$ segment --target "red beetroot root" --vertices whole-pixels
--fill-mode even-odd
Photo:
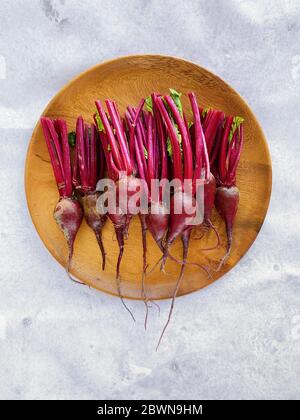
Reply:
[[[105,214],[102,215],[97,212],[96,205],[98,199],[100,195],[99,193],[91,193],[83,196],[82,200],[82,204],[84,209],[84,216],[87,223],[89,227],[93,230],[101,252],[102,258],[102,270],[105,270],[106,254],[103,243],[102,236],[102,230],[107,220],[107,215]]]
[[[147,226],[152,236],[159,247],[163,252],[163,240],[165,236],[168,229],[169,215],[164,205],[158,202],[152,203],[151,208],[153,212],[146,215],[146,220]]]
[[[83,211],[81,206],[79,202],[71,198],[65,197],[67,198],[61,198],[57,204],[54,211],[54,217],[56,222],[63,233],[67,241],[69,251],[67,267],[66,266],[67,273],[69,270],[73,254],[74,244],[75,238],[82,222],[83,216]]]
[[[219,270],[228,257],[231,251],[232,245],[232,236],[234,220],[238,209],[239,199],[239,189],[235,186],[230,187],[218,187],[216,192],[215,203],[216,208],[223,219],[225,221],[227,237],[227,251],[225,255],[222,259],[218,268]]]
[[[211,217],[214,205],[216,192],[216,181],[214,175],[210,172],[209,178],[204,184],[204,208],[203,223],[199,226],[197,228],[201,233],[198,239],[202,239],[207,230],[212,229],[216,235],[217,241],[216,245],[212,247],[208,248],[201,248],[201,251],[210,251],[220,247],[220,237],[218,232],[216,228],[211,221]]]

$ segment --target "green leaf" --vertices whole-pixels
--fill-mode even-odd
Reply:
[[[170,158],[171,156],[172,158],[172,147],[171,142],[169,136],[167,138],[167,152]]]
[[[169,88],[171,95],[172,98],[182,118],[183,116],[183,109],[182,104],[180,98],[182,94],[182,93],[177,92],[175,89],[171,88]]]
[[[71,147],[75,147],[76,141],[76,135],[75,131],[71,131],[73,132],[69,132],[68,135],[68,142],[70,146]]]
[[[175,123],[174,126],[178,140],[180,147],[181,150],[182,138],[182,137],[180,133],[177,125]]]
[[[96,111],[95,118],[95,119],[97,123],[98,130],[101,132],[103,131],[103,132],[105,131],[104,126],[100,117],[99,113],[97,112]]]
[[[230,132],[228,139],[229,143],[232,141],[233,137],[234,134],[238,127],[243,123],[244,120],[245,119],[239,116],[237,116],[233,118],[233,121]]]
[[[145,147],[144,145],[143,149],[145,158],[148,159],[148,152],[146,148]]]
[[[179,132],[178,127],[175,123],[174,126],[176,133],[180,149],[180,150],[182,154],[182,137],[180,133]],[[172,146],[171,141],[169,135],[167,138],[167,152],[170,158],[171,156],[172,158]]]
[[[167,102],[163,96],[162,98],[161,98],[169,115],[172,121],[173,121],[172,113],[170,108]]]
[[[148,96],[145,100],[146,107],[147,111],[152,112],[153,112],[153,108],[152,97],[150,96]]]
[[[202,114],[202,116],[204,119],[210,110],[210,107],[207,107],[203,109]]]
[[[183,110],[180,98],[182,94],[178,92],[175,89],[169,88],[171,96],[176,106],[182,117],[183,117]],[[169,106],[164,98],[162,98],[168,113],[174,126],[181,151],[182,151],[182,137],[180,133],[177,125],[174,121],[171,110]],[[169,136],[167,138],[167,150],[168,156],[172,158],[172,145]]]
[[[188,122],[188,126],[189,130],[193,125],[193,122],[191,121]]]

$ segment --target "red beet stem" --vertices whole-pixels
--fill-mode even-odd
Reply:
[[[148,177],[147,166],[144,154],[144,148],[139,128],[137,125],[138,119],[142,109],[140,104],[139,108],[136,112],[132,107],[128,107],[127,112],[127,118],[131,128],[130,136],[131,138],[130,142],[132,142],[134,148],[131,153],[135,158],[135,162],[137,166],[138,173],[140,178],[145,180],[148,184]]]
[[[222,137],[222,123],[220,123],[220,124],[217,128],[215,134],[213,138],[213,145],[212,150],[209,155],[210,157],[210,163],[211,167],[213,167],[218,156],[219,150],[220,145]],[[222,122],[224,119],[223,117]]]
[[[148,157],[147,161],[148,165],[148,176],[150,180],[155,179],[154,168],[154,154],[155,152],[153,142],[153,125],[152,114],[150,113],[148,114],[147,123],[147,137],[148,153]]]
[[[159,146],[157,135],[157,127],[155,119],[153,115],[151,113],[153,128],[153,158],[154,174],[154,178],[157,179],[159,178],[160,155]]]
[[[170,108],[180,132],[182,140],[183,151],[184,165],[184,180],[191,180],[193,177],[193,161],[191,145],[190,143],[188,134],[183,120],[178,109],[175,104],[172,98],[168,94],[164,98],[166,102]]]
[[[49,130],[49,125],[53,125],[53,123],[49,118],[41,117],[41,123],[48,150],[55,178],[60,197],[64,197],[66,193],[65,189],[65,185],[64,174],[62,166],[58,157],[58,154],[51,134]]]
[[[133,171],[133,170],[129,153],[128,146],[125,134],[121,123],[121,119],[119,114],[114,104],[111,100],[106,100],[105,102],[112,122],[114,129],[115,129],[118,140],[118,142],[122,156],[127,175],[131,175]]]
[[[135,126],[133,126],[133,121],[129,112],[128,109],[127,109],[125,113],[125,117],[128,133],[129,131],[129,149],[130,157],[134,170],[134,172],[136,172],[135,161]]]
[[[193,147],[192,140],[189,128],[189,123],[185,113],[183,113],[183,118],[184,122],[187,132],[189,140],[191,147]]]
[[[236,153],[231,155],[231,159],[232,158],[229,164],[229,173],[228,177],[229,181],[229,184],[235,184],[236,172],[239,162],[243,145],[244,141],[244,134],[243,125],[242,125],[240,126],[239,126],[237,131],[237,135],[239,139],[238,145],[236,145]]]
[[[142,179],[146,180],[147,183],[148,181],[148,176],[146,172],[145,174],[145,170],[143,162],[143,154],[141,153],[137,138],[135,138],[135,148],[136,160],[138,171],[139,177]]]
[[[68,141],[68,131],[66,121],[58,118],[57,123],[59,129],[59,133],[62,146],[63,163],[65,182],[65,194],[68,198],[72,196],[72,175],[70,155],[70,149]]]
[[[96,181],[104,178],[106,167],[106,163],[104,149],[104,145],[101,141],[98,130],[97,131],[97,126],[95,123],[93,126],[95,139],[96,147],[96,154],[98,157],[98,163]]]
[[[143,141],[140,124],[140,119],[137,119],[135,125],[136,130],[135,141],[135,150],[137,162],[136,162],[139,166],[139,170],[140,178],[145,179],[148,184],[149,187],[149,180],[148,173],[147,164],[144,152],[144,148],[145,148]],[[134,109],[128,106],[128,110],[132,120],[134,120],[136,115]]]
[[[89,149],[90,153],[90,157],[89,162],[90,162],[89,175],[89,184],[92,186],[96,186],[97,180],[98,182],[97,171],[97,157],[98,155],[99,165],[101,167],[103,167],[103,162],[100,162],[100,159],[101,155],[97,153],[96,138],[97,135],[96,128],[93,123],[90,127],[90,131],[89,135],[90,139],[90,145]]]
[[[101,120],[103,124],[105,131],[106,137],[108,141],[111,148],[114,164],[117,167],[118,171],[125,171],[126,167],[124,166],[116,140],[110,124],[100,101],[98,99],[95,103]]]
[[[191,104],[194,117],[194,137],[195,159],[195,163],[194,174],[193,185],[194,189],[196,180],[201,178],[202,165],[203,145],[203,139],[204,137],[201,125],[200,115],[198,107],[195,101],[194,95],[190,92],[189,97]]]
[[[141,116],[137,121],[137,130],[140,134],[141,139],[141,143],[147,150],[148,145],[147,144],[147,138],[146,131],[144,123],[145,117],[143,112]],[[135,112],[135,110],[133,107],[132,112]]]
[[[89,183],[90,174],[91,166],[91,162],[90,143],[90,125],[85,123],[84,126],[84,144],[85,150],[86,164],[86,168],[87,182]]]
[[[60,164],[62,171],[63,176],[65,177],[64,172],[63,156],[62,151],[61,145],[55,125],[55,121],[51,121],[51,120],[47,118],[46,121],[51,138],[51,140],[54,144],[58,160]]]
[[[73,170],[72,183],[75,189],[79,187],[80,186],[79,175],[78,156],[78,141],[76,141],[75,146],[75,150],[73,164]]]
[[[155,99],[156,104],[159,110],[166,125],[169,134],[172,147],[173,169],[174,174],[174,178],[176,178],[183,181],[182,163],[181,154],[179,143],[176,131],[163,102],[161,98],[157,96]]]
[[[218,166],[219,180],[221,184],[225,184],[226,180],[227,171],[226,170],[226,159],[228,144],[228,139],[233,121],[233,117],[229,116],[226,120],[224,128],[223,135],[220,146],[219,159]]]
[[[153,113],[157,129],[158,142],[158,146],[160,157],[161,170],[159,176],[158,176],[160,180],[168,180],[168,160],[166,144],[166,135],[163,124],[163,121],[160,114],[156,104],[156,95],[152,94]],[[164,190],[166,189],[162,185],[160,192],[160,201],[164,195]]]
[[[109,178],[115,181],[118,179],[119,171],[117,167],[115,166],[112,155],[111,151],[108,150],[109,144],[106,135],[103,131],[100,131],[99,134],[100,140],[103,146],[103,147],[108,173]]]
[[[204,151],[205,141],[201,123],[199,108],[197,102],[196,95],[192,92],[188,94],[192,109],[194,120],[194,133],[195,155],[195,163],[193,183],[193,191],[195,192],[196,185],[196,181],[201,178],[202,170],[202,166]]]
[[[131,117],[129,110],[127,110],[126,114],[128,122],[130,134],[130,138],[129,143],[130,154],[132,162],[134,162],[134,158],[135,154],[134,155],[135,145],[135,130],[137,122],[140,116],[140,114],[144,105],[145,100],[141,98],[141,100],[136,111],[133,119],[129,117]]]
[[[212,163],[211,159],[213,152],[214,154],[217,133],[223,122],[225,117],[225,115],[223,112],[212,109],[210,109],[207,113],[204,119],[203,125],[203,129],[205,136],[207,147],[207,148],[211,163]]]
[[[79,169],[80,181],[80,185],[84,191],[88,190],[89,188],[88,176],[87,157],[87,151],[85,146],[86,140],[85,133],[85,129],[84,122],[82,117],[78,117],[76,125],[76,142],[78,143],[78,147],[77,151],[78,153],[77,158],[77,162]]]

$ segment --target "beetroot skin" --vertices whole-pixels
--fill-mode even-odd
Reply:
[[[153,212],[149,212],[146,216],[146,221],[147,227],[155,241],[158,245],[161,250],[163,250],[162,242],[166,234],[168,227],[169,216],[167,212],[166,207],[162,204],[158,202],[152,204],[151,208]]]
[[[215,205],[218,212],[225,222],[228,241],[227,244],[227,253],[225,257],[230,254],[232,243],[232,233],[234,220],[237,212],[239,201],[239,191],[237,187],[233,186],[228,188],[223,186],[217,188],[216,192],[215,201]]]
[[[84,216],[86,221],[88,225],[94,232],[102,255],[102,270],[106,269],[105,268],[105,259],[106,255],[102,239],[102,230],[105,224],[107,219],[107,215],[105,214],[102,215],[97,212],[96,208],[96,204],[98,199],[100,195],[99,193],[91,193],[83,196],[82,198],[82,202],[84,210]]]
[[[67,241],[69,252],[67,268],[68,273],[73,253],[73,249],[75,238],[81,224],[83,217],[83,211],[82,207],[78,201],[71,198],[61,197],[54,210],[54,217],[56,222],[63,233]]]

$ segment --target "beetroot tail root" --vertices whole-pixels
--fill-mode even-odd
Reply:
[[[190,231],[185,231],[181,236],[181,238],[183,246],[183,263],[181,267],[180,273],[176,283],[172,298],[171,304],[167,320],[160,335],[156,350],[157,352],[160,345],[167,328],[171,320],[174,308],[176,296],[177,296],[184,274],[188,253],[189,242],[191,233]]]

